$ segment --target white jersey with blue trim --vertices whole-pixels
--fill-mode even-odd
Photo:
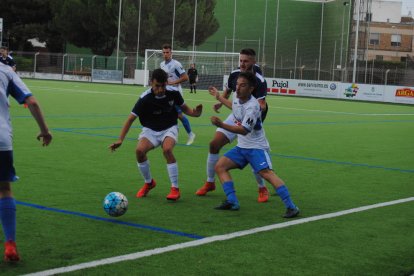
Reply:
[[[11,95],[18,103],[23,104],[26,98],[32,95],[30,91],[17,74],[7,65],[0,63],[0,151],[8,151],[12,150],[12,128],[9,109],[10,107],[8,96]]]
[[[168,80],[170,81],[174,81],[178,80],[181,76],[182,74],[186,73],[185,69],[183,68],[181,63],[174,59],[170,59],[172,60],[161,62],[160,67],[162,69],[168,74]],[[177,84],[175,85],[167,85],[167,89],[169,90],[173,90],[178,91],[182,94],[182,89],[181,84]]]
[[[265,135],[261,120],[261,112],[260,105],[257,99],[251,96],[249,100],[241,104],[238,98],[234,97],[232,101],[232,110],[236,125],[243,126],[249,133],[245,135],[238,134],[238,142],[237,146],[241,148],[253,149],[263,149],[267,150],[270,148],[269,143]]]

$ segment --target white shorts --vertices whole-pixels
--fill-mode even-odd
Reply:
[[[162,143],[166,137],[170,137],[174,139],[177,144],[178,140],[178,127],[179,126],[175,125],[163,131],[155,131],[151,129],[144,127],[143,128],[138,138],[138,140],[145,138],[147,139],[153,144],[154,148],[155,148],[162,144]]]
[[[218,131],[224,134],[228,139],[231,144],[237,137],[237,134],[234,133],[219,127],[215,130]],[[235,119],[232,113],[226,118],[227,119],[223,122],[229,125],[236,125],[235,120]]]

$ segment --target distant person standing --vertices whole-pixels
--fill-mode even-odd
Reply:
[[[190,89],[190,93],[193,93],[193,89],[195,94],[196,92],[196,84],[198,81],[198,72],[196,68],[195,69],[195,64],[191,64],[189,69],[187,73],[189,77]]]
[[[183,68],[180,62],[172,58],[172,50],[171,45],[167,44],[162,45],[162,50],[164,61],[160,63],[160,68],[164,70],[168,74],[168,78],[167,89],[170,90],[179,91],[182,97],[183,93],[181,85],[180,84],[188,80],[188,76],[186,72]],[[194,141],[196,135],[192,132],[190,123],[186,116],[183,113],[179,106],[177,106],[178,117],[182,123],[188,135],[188,139],[186,145],[191,145]]]
[[[0,48],[0,62],[11,67],[14,70],[12,71],[16,71],[16,64],[13,58],[9,55],[8,50],[8,48],[4,46],[3,46],[1,47]]]
[[[9,101],[8,96],[10,95],[20,104],[26,103],[32,115],[36,121],[40,129],[40,134],[37,135],[37,139],[42,141],[43,146],[47,146],[52,141],[52,136],[48,129],[41,110],[37,101],[30,91],[15,72],[10,67],[0,63],[0,219],[5,237],[4,252],[4,261],[11,262],[19,261],[20,258],[16,248],[16,204],[10,184],[18,179],[16,175],[13,163],[12,130],[9,109]]]

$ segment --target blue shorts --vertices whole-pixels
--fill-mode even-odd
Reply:
[[[261,149],[246,149],[236,146],[230,150],[226,153],[224,155],[238,165],[242,170],[249,163],[253,169],[255,173],[257,173],[262,170],[267,169],[272,169],[272,165],[270,157],[267,150]]]
[[[17,180],[18,178],[16,175],[15,170],[13,166],[13,152],[11,151],[0,151],[0,182],[13,182]]]

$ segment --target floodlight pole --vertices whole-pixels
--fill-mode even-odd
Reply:
[[[262,66],[265,62],[265,49],[266,33],[267,16],[267,13],[268,1],[266,0],[265,3],[264,21],[263,36],[263,40],[262,61]]]
[[[174,0],[173,7],[173,16],[172,31],[171,46],[172,49],[174,49],[174,32],[175,24],[176,8],[176,0]]]
[[[139,49],[140,37],[140,33],[141,17],[141,0],[139,2],[139,9],[138,24],[137,41],[137,48],[136,52],[137,50],[136,57],[136,69],[138,69],[139,57]]]
[[[355,39],[354,59],[353,69],[352,82],[353,83],[355,83],[356,79],[356,72],[357,62],[358,54],[357,56],[358,47],[359,31],[360,15],[359,10],[360,12],[360,0],[356,0],[356,4],[355,9],[357,16],[356,22]]]
[[[192,59],[193,59],[192,63],[196,62],[194,60],[195,44],[195,39],[196,29],[197,13],[197,0],[195,0],[194,17],[193,35],[193,54]]]
[[[275,79],[275,74],[276,74],[275,70],[276,66],[276,57],[277,51],[278,33],[278,26],[279,8],[279,1],[281,0],[277,0],[276,20],[275,33],[275,40],[274,57],[273,72],[273,76]]]
[[[322,6],[321,19],[320,36],[319,54],[319,60],[318,69],[317,80],[320,80],[321,61],[322,49],[322,45],[323,27],[324,11],[324,7],[325,3],[323,1]]]
[[[118,25],[118,30],[117,43],[116,60],[116,70],[118,70],[118,66],[119,52],[120,35],[120,28],[121,16],[122,4],[122,0],[120,0],[119,3],[119,8]]]

